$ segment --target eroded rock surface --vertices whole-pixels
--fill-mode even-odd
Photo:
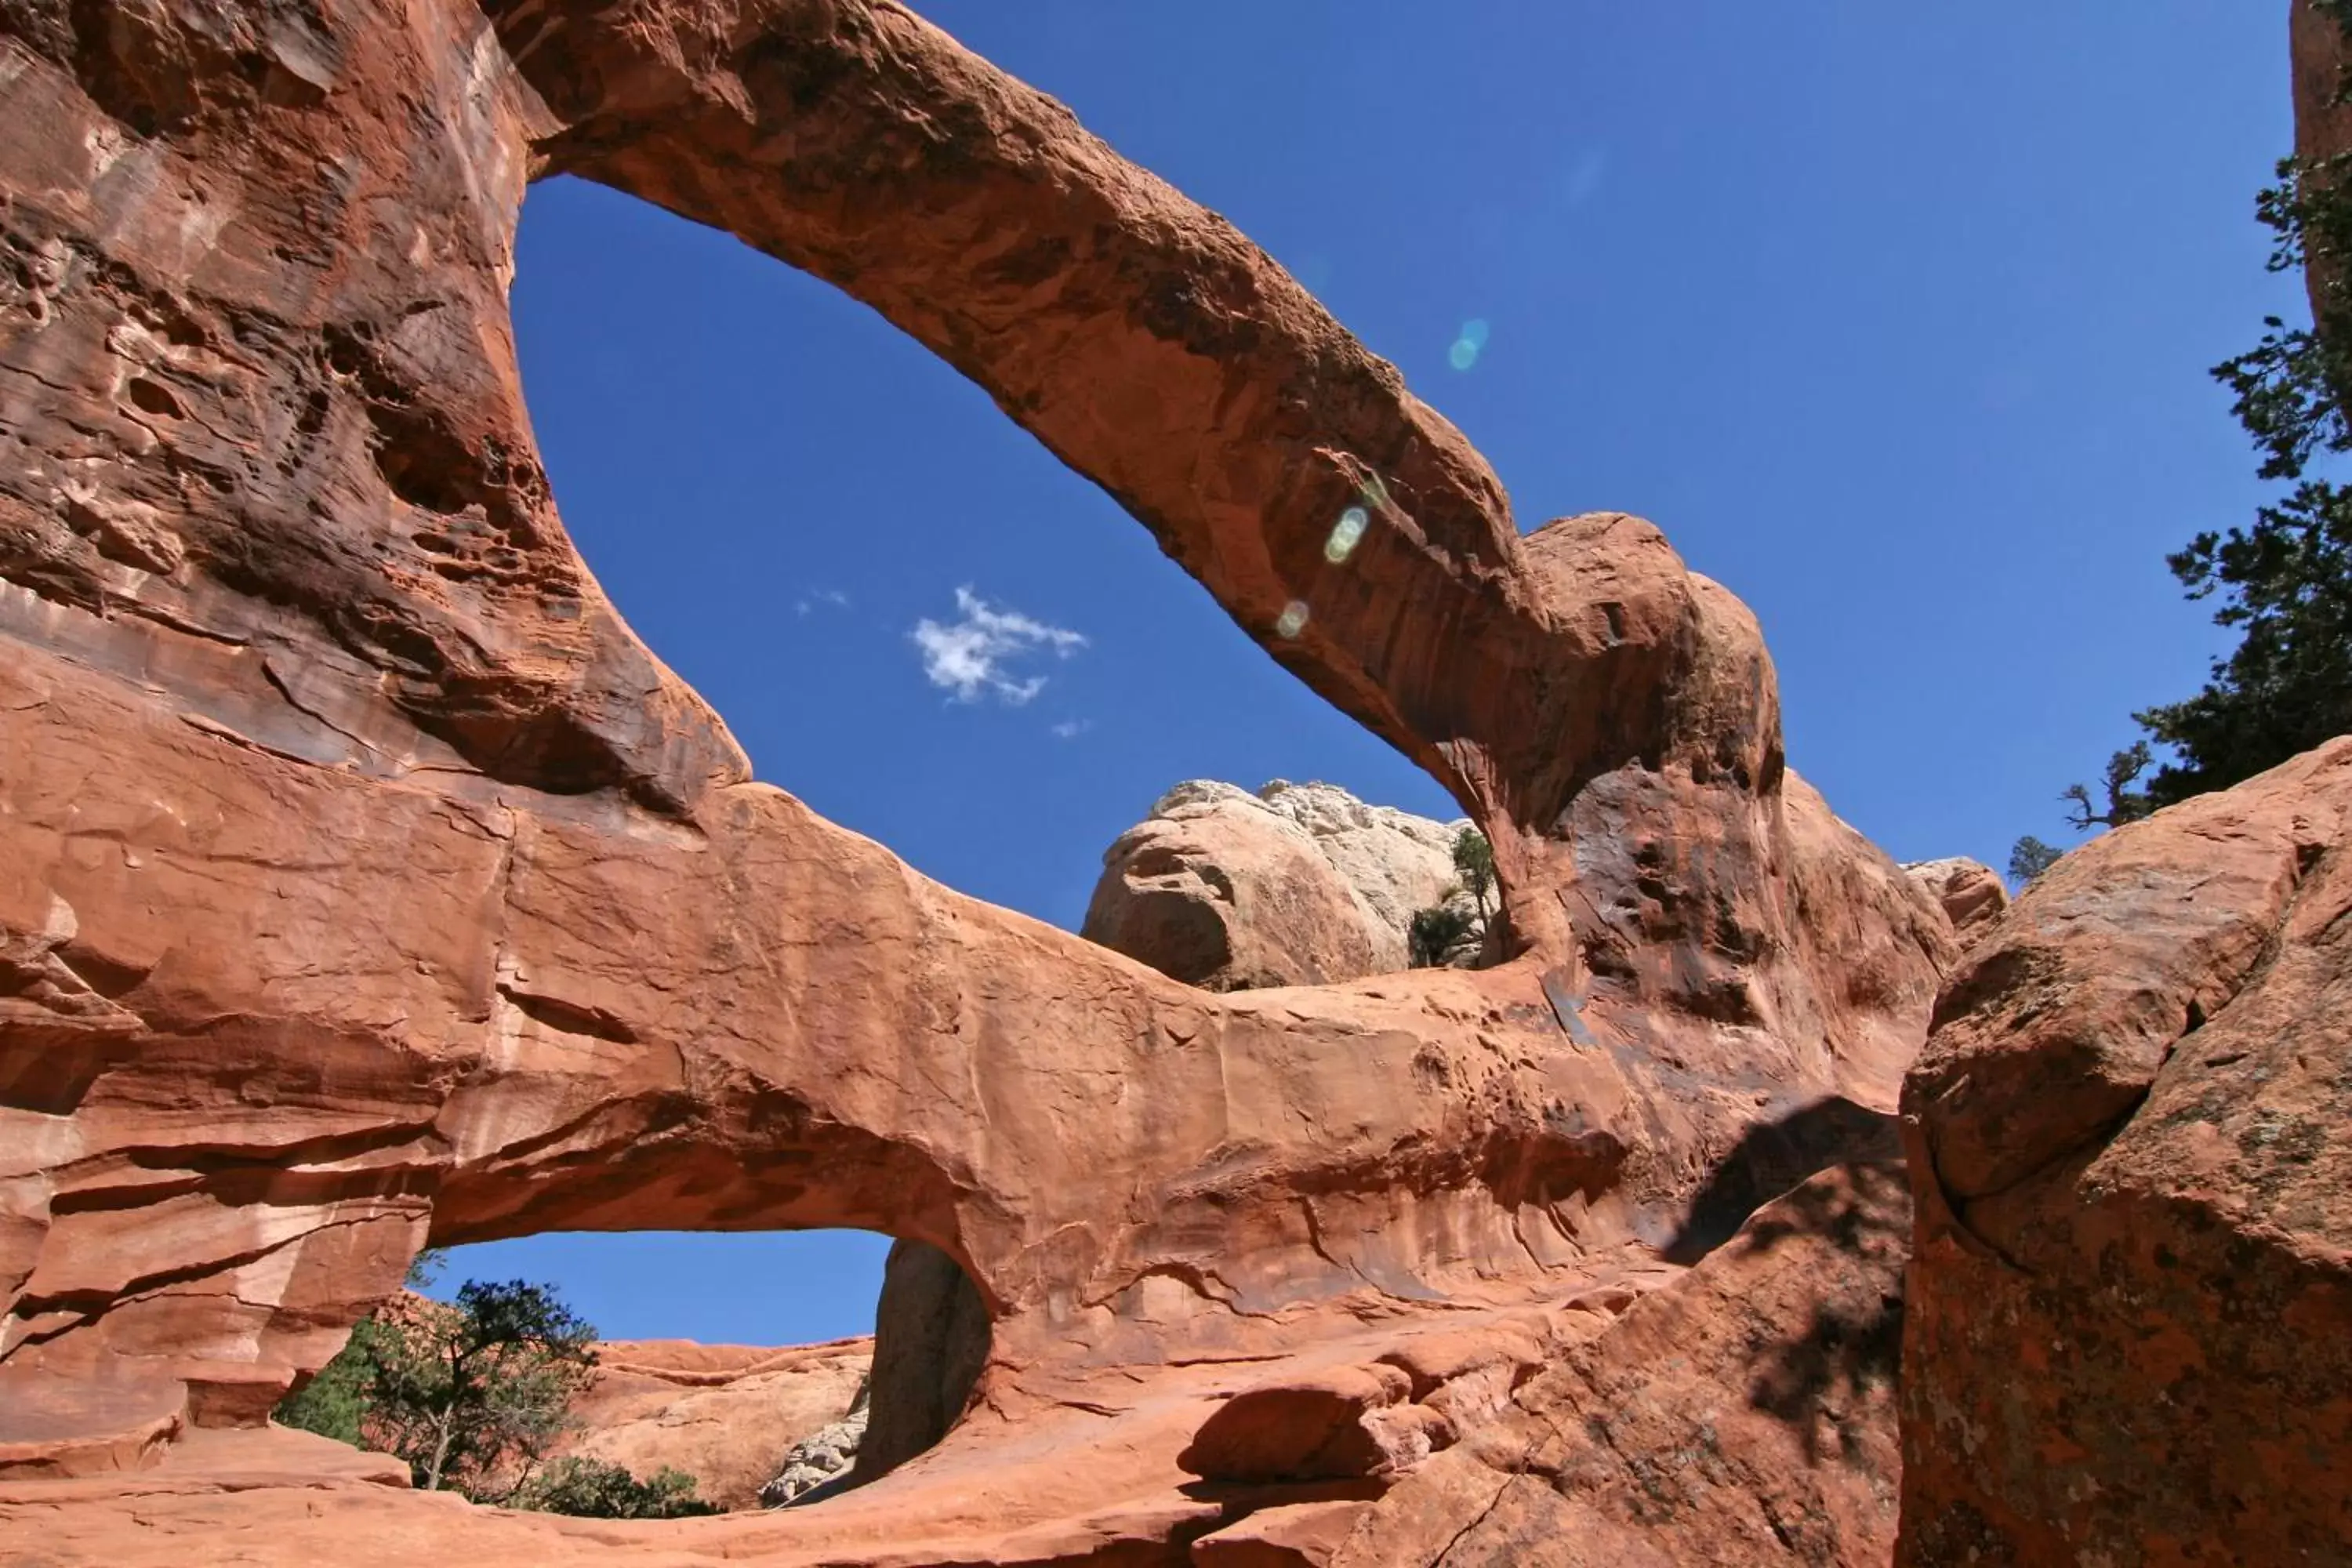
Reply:
[[[1654,1287],[1720,1168],[1776,1127],[1843,1128],[1822,1106],[1888,1107],[1955,944],[1936,905],[1785,768],[1772,670],[1752,617],[1633,517],[1567,518],[1523,536],[1481,458],[1255,246],[905,9],[878,0],[759,0],[751,5],[144,1],[90,13],[57,0],[0,0],[0,1458],[24,1440],[149,1467],[117,1478],[12,1482],[0,1518],[67,1562],[588,1561],[645,1550],[792,1562],[1117,1561],[1328,1497],[1196,1494],[1176,1458],[1242,1384],[1378,1358],[1431,1319],[1555,1318],[1560,1300]],[[1286,667],[1433,771],[1493,842],[1513,946],[1496,968],[1219,996],[933,884],[748,773],[722,723],[627,632],[566,540],[529,437],[505,303],[524,180],[560,171],[631,191],[836,282],[947,357],[1071,465],[1105,485]],[[632,1528],[488,1516],[350,1478],[314,1488],[286,1449],[173,1451],[173,1434],[252,1426],[399,1284],[415,1249],[556,1228],[807,1227],[884,1229],[955,1261],[993,1324],[987,1372],[949,1440],[869,1487],[806,1511]],[[1342,562],[1326,545],[1350,507],[1365,531]],[[1832,1161],[1834,1137],[1775,1144]]]
[[[1904,1357],[1905,1523],[1900,1562],[1921,1568],[1979,1562],[2320,1563],[2352,1560],[2352,739],[2347,737],[2222,794],[2200,797],[2093,841],[2042,876],[1974,948],[1939,1001],[1936,1034],[1905,1086],[1904,1120],[1920,1210]]]
[[[2336,8],[2318,0],[2291,0],[2291,30],[2296,157],[2305,177],[2326,182],[2330,176],[2329,162],[2352,149],[2352,103],[2345,98],[2347,67],[2352,67],[2352,42]],[[2315,318],[2328,312],[2341,261],[2332,254],[2333,247],[2323,246],[2304,258],[2307,294]]]
[[[571,1407],[583,1427],[556,1450],[618,1464],[641,1478],[672,1467],[695,1478],[698,1497],[729,1510],[756,1507],[794,1448],[845,1414],[864,1387],[872,1355],[870,1338],[781,1349],[664,1341],[609,1342],[600,1344],[594,1377]]]
[[[1407,931],[1413,911],[1447,901],[1457,878],[1452,857],[1454,837],[1467,822],[1442,823],[1392,808],[1370,805],[1334,785],[1273,781],[1254,795],[1224,783],[1202,780],[1180,784],[1108,848],[1081,934],[1182,981],[1215,991],[1345,981],[1407,968]]]
[[[1900,1469],[1894,1408],[1910,1205],[1899,1166],[1859,1165],[1822,1173],[1755,1213],[1736,1238],[1675,1283],[1632,1303],[1614,1325],[1568,1352],[1469,1440],[1432,1460],[1362,1515],[1330,1561],[1335,1568],[1429,1568],[1539,1563],[1570,1568],[1791,1562],[1872,1568],[1887,1562],[1895,1534]]]

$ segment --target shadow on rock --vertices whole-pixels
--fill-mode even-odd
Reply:
[[[1732,1238],[1757,1210],[1830,1166],[1851,1162],[1900,1162],[1902,1153],[1896,1117],[1867,1108],[1839,1095],[1804,1104],[1779,1120],[1752,1126],[1717,1167],[1695,1198],[1680,1228],[1663,1254],[1672,1263],[1692,1265]],[[1749,1245],[1770,1246],[1767,1234],[1786,1235],[1788,1223],[1777,1216],[1749,1237]]]
[[[1860,1462],[1864,1439],[1860,1413],[1893,1394],[1898,1381],[1904,1314],[1899,1266],[1872,1289],[1868,1274],[1856,1275],[1850,1289],[1832,1289],[1814,1306],[1804,1331],[1773,1349],[1761,1363],[1748,1392],[1750,1406],[1784,1421],[1800,1433],[1808,1460],[1818,1462],[1831,1440],[1847,1463]],[[1849,1258],[1900,1258],[1908,1253],[1910,1224],[1907,1185],[1901,1165],[1853,1166],[1847,1185],[1804,1184],[1754,1219],[1736,1244],[1742,1253],[1765,1252],[1792,1238],[1825,1245]]]

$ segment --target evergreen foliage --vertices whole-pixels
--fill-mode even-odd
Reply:
[[[2063,792],[2073,826],[2114,826],[2202,793],[2227,788],[2352,729],[2352,489],[2305,475],[2312,463],[2352,451],[2352,151],[2310,163],[2284,159],[2274,185],[2258,194],[2256,216],[2273,231],[2272,272],[2304,272],[2312,304],[2312,326],[2294,329],[2281,317],[2265,318],[2265,333],[2254,348],[2215,367],[2211,374],[2234,395],[2233,412],[2261,455],[2260,475],[2295,485],[2281,501],[2260,509],[2252,524],[2201,532],[2166,560],[2189,599],[2215,601],[2214,622],[2242,634],[2234,650],[2212,663],[2206,685],[2190,698],[2137,711],[2134,721],[2173,755],[2135,789],[2155,760],[2147,740],[2113,756],[2106,770],[2107,810],[2095,811],[2088,789],[2079,784]],[[2352,36],[2352,0],[2315,0],[2315,9]],[[2029,837],[2012,853],[2011,875],[2034,859]],[[2352,101],[2352,80],[2338,86],[2337,101]]]
[[[477,1500],[505,1501],[532,1468],[566,1427],[571,1399],[584,1387],[594,1369],[593,1329],[563,1306],[547,1288],[519,1281],[467,1281],[453,1304],[428,1302],[413,1306],[410,1323],[383,1323],[373,1342],[369,1407],[362,1425],[372,1447],[406,1459],[420,1490],[451,1487]]]
[[[2008,867],[2008,875],[2012,883],[2021,887],[2037,879],[2063,856],[2062,850],[2031,835],[2021,837],[2012,847]]]
[[[280,1401],[272,1416],[282,1425],[316,1433],[355,1447],[362,1445],[362,1423],[368,1407],[368,1392],[374,1364],[373,1341],[378,1326],[372,1318],[356,1324],[342,1351],[304,1385]]]
[[[1466,826],[1458,831],[1450,850],[1460,881],[1447,890],[1442,903],[1413,911],[1407,931],[1410,963],[1415,967],[1437,967],[1446,963],[1446,955],[1469,935],[1484,935],[1489,921],[1487,900],[1495,889],[1496,879],[1491,845],[1476,828]],[[1474,909],[1465,910],[1452,901],[1465,892],[1472,899]]]
[[[2157,806],[2236,784],[2337,735],[2352,731],[2352,489],[2314,480],[2301,485],[2281,504],[2262,509],[2252,527],[2202,534],[2168,561],[2193,598],[2220,597],[2216,623],[2242,629],[2242,642],[2225,659],[2215,661],[2207,687],[2189,699],[2135,715],[2141,726],[2179,752],[2179,760],[2158,770],[2146,795]]]
[[[569,1406],[593,1373],[595,1331],[543,1284],[468,1280],[447,1303],[413,1297],[356,1325],[343,1350],[273,1413],[278,1422],[403,1458],[419,1489],[452,1489],[477,1502],[607,1518],[668,1518],[718,1510],[695,1497],[695,1479],[667,1467],[643,1481],[620,1466],[574,1457],[541,1470],[554,1442],[573,1426]],[[412,1288],[426,1283],[436,1260],[429,1253],[410,1271]]]
[[[1475,920],[1470,912],[1452,905],[1438,905],[1416,910],[1412,917],[1407,934],[1411,963],[1416,967],[1435,967],[1444,964],[1447,952],[1472,930]]]
[[[667,1519],[721,1512],[718,1505],[697,1499],[695,1478],[673,1468],[664,1467],[647,1479],[640,1479],[622,1466],[589,1458],[571,1457],[559,1461],[516,1490],[508,1500],[508,1506],[576,1516],[612,1519]]]
[[[1475,827],[1465,826],[1458,833],[1452,847],[1452,860],[1461,879],[1461,887],[1472,897],[1479,922],[1483,925],[1487,916],[1486,900],[1496,882],[1491,844]]]

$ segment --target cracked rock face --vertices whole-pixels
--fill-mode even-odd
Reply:
[[[1635,1301],[1605,1331],[1560,1354],[1464,1443],[1431,1460],[1363,1516],[1329,1561],[1334,1568],[1543,1563],[1567,1568],[1658,1568],[1781,1561],[1867,1568],[1887,1563],[1895,1537],[1900,1466],[1893,1423],[1909,1206],[1899,1166],[1861,1163],[1822,1173],[1756,1212],[1738,1234],[1672,1287]]]
[[[1336,785],[1272,781],[1255,795],[1219,781],[1181,783],[1108,848],[1081,934],[1182,981],[1214,991],[1336,982],[1401,971],[1409,965],[1406,934],[1413,911],[1458,898],[1452,843],[1467,822],[1442,823],[1392,808],[1367,805]]]
[[[801,1438],[787,1449],[775,1468],[775,1474],[758,1489],[757,1500],[761,1508],[778,1508],[797,1502],[828,1483],[848,1477],[868,1428],[871,1414],[866,1384],[861,1381],[846,1414]]]
[[[1522,533],[1484,459],[1244,236],[1090,137],[1068,112],[885,0],[758,0],[747,5],[322,0],[0,0],[0,1463],[57,1476],[149,1464],[137,1498],[87,1481],[40,1528],[66,1561],[341,1560],[417,1547],[486,1564],[627,1551],[572,1524],[449,1513],[352,1475],[320,1512],[292,1451],[250,1426],[399,1284],[415,1249],[552,1229],[868,1227],[935,1248],[962,1269],[992,1326],[987,1371],[949,1440],[868,1489],[791,1516],[679,1522],[665,1539],[764,1561],[1043,1561],[1202,1539],[1307,1495],[1196,1496],[1175,1460],[1220,1403],[1269,1373],[1379,1361],[1439,1318],[1555,1347],[1580,1333],[1559,1302],[1670,1283],[1659,1256],[1735,1152],[1828,1105],[1888,1108],[1955,945],[1945,914],[1784,765],[1773,673],[1753,617],[1638,518],[1596,513]],[[955,364],[1066,461],[1101,484],[1288,669],[1431,771],[1492,841],[1514,947],[1496,967],[1219,996],[934,884],[749,773],[722,722],[629,633],[566,539],[529,433],[505,302],[523,184],[548,172],[595,179],[714,226],[847,289]],[[1360,508],[1361,542],[1331,562],[1334,520]],[[206,1512],[226,1473],[241,1478],[232,1520]]]
[[[2352,1555],[2352,1479],[2341,1461],[2352,1427],[2352,739],[2346,738],[2221,794],[2200,797],[2093,841],[2042,875],[1969,954],[1938,1002],[1937,1030],[1906,1085],[1902,1110],[1919,1213],[1904,1363],[1905,1563],[1922,1565],[1995,1561],[2338,1561]]]

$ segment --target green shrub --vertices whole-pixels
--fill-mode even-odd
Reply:
[[[573,1457],[540,1468],[553,1442],[574,1426],[569,1405],[593,1373],[595,1331],[542,1284],[467,1281],[450,1303],[412,1298],[356,1325],[344,1349],[274,1413],[280,1423],[404,1458],[420,1489],[453,1489],[477,1502],[603,1518],[669,1518],[720,1511],[697,1497],[695,1478],[667,1467],[646,1480],[605,1461]],[[423,1259],[408,1282],[424,1285],[431,1262]]]
[[[1414,911],[1409,927],[1408,941],[1411,963],[1416,967],[1433,967],[1444,964],[1447,952],[1474,929],[1474,917],[1470,912],[1454,906],[1441,905]]]
[[[509,1507],[577,1516],[611,1519],[665,1519],[712,1514],[721,1511],[718,1505],[696,1498],[697,1482],[691,1475],[665,1466],[648,1479],[639,1479],[623,1466],[592,1458],[574,1457],[564,1458],[516,1490],[507,1500]]]
[[[1472,898],[1479,922],[1483,925],[1487,914],[1487,899],[1496,880],[1491,843],[1475,827],[1465,826],[1458,832],[1452,848],[1453,862],[1461,879],[1462,889]]]
[[[282,1425],[319,1434],[356,1447],[362,1443],[362,1423],[368,1407],[368,1392],[375,1366],[372,1346],[378,1326],[373,1320],[363,1320],[354,1328],[344,1348],[302,1387],[279,1402],[273,1417]]]

